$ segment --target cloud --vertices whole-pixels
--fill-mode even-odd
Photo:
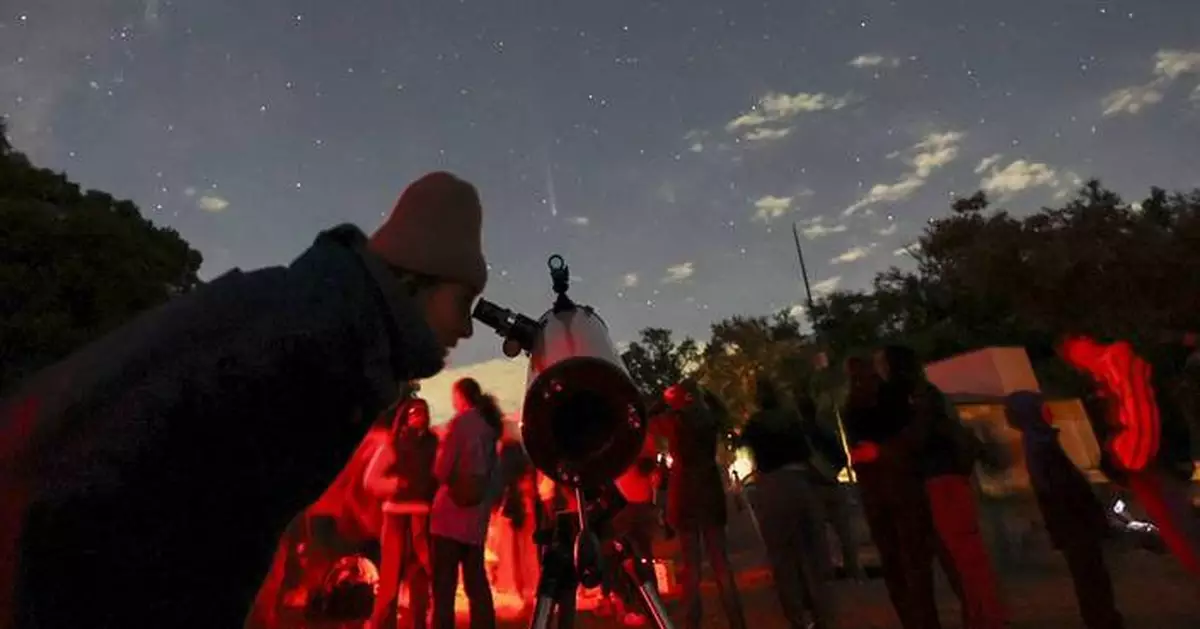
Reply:
[[[528,360],[524,355],[514,359],[501,358],[457,367],[449,367],[433,377],[422,381],[419,395],[429,402],[433,423],[442,423],[452,418],[454,414],[451,393],[453,383],[464,377],[471,377],[477,380],[485,391],[495,396],[502,410],[507,414],[518,415],[523,404],[528,366]]]
[[[903,256],[912,256],[917,254],[921,251],[921,247],[920,243],[912,243],[893,251],[893,255],[898,257]]]
[[[755,209],[754,220],[767,223],[784,215],[792,208],[793,197],[779,197],[771,195],[767,195],[757,199],[754,203]]]
[[[666,274],[662,280],[663,283],[679,283],[691,277],[694,273],[694,263],[689,261],[670,266],[666,270]]]
[[[204,195],[199,197],[197,204],[198,208],[206,212],[215,213],[219,213],[223,211],[229,206],[229,202],[225,199],[221,197],[213,195]]]
[[[699,153],[705,151],[705,141],[709,135],[707,131],[701,130],[691,130],[685,134],[683,138],[688,144],[688,150],[695,153]]]
[[[995,159],[989,158],[980,163],[975,172],[981,174],[986,170],[990,170],[980,183],[980,189],[989,194],[1003,199],[1012,195],[1032,188],[1041,187],[1056,189],[1056,198],[1061,198],[1068,195],[1082,183],[1082,178],[1071,172],[1059,172],[1047,164],[1019,159],[1013,161],[1003,167],[998,167],[999,155]]]
[[[1163,81],[1155,80],[1148,84],[1117,89],[1102,98],[1103,116],[1107,117],[1122,114],[1137,114],[1149,107],[1162,101],[1163,97]]]
[[[850,95],[838,96],[822,93],[811,93],[803,92],[792,94],[769,92],[758,100],[751,110],[736,117],[725,125],[726,131],[737,134],[744,140],[752,142],[760,142],[779,139],[787,136],[791,132],[791,128],[787,123],[801,114],[814,112],[840,110],[851,103]]]
[[[579,226],[588,226],[590,223],[590,219],[585,216],[573,216],[566,219],[568,223]]]
[[[830,226],[825,224],[823,217],[819,216],[809,220],[805,226],[799,230],[808,240],[814,240],[832,234],[845,232],[849,228],[844,224],[838,224]]]
[[[1103,116],[1108,117],[1125,114],[1135,115],[1163,101],[1166,91],[1180,79],[1186,76],[1200,74],[1200,51],[1160,50],[1156,53],[1152,73],[1152,78],[1146,83],[1119,88],[1104,96],[1101,101]],[[1189,98],[1195,100],[1200,92],[1200,85],[1197,85]]]
[[[898,67],[901,63],[901,59],[897,57],[887,57],[877,54],[864,54],[856,57],[850,61],[848,65],[857,68],[871,68],[886,67],[893,68]]]
[[[841,276],[835,276],[815,283],[811,287],[813,293],[819,296],[823,296],[833,292],[839,287],[841,280]]]
[[[1004,155],[997,153],[981,160],[974,170],[975,174],[981,174],[993,166],[1001,160]]]
[[[853,247],[833,258],[830,262],[832,264],[843,264],[858,261],[868,256],[875,247],[875,243],[864,246],[857,246]]]
[[[622,277],[621,285],[626,288],[632,288],[638,286],[640,279],[638,273],[627,273]]]
[[[1045,163],[1033,162],[1020,159],[1011,162],[1003,168],[991,167],[991,173],[986,176],[980,184],[983,191],[993,194],[1007,195],[1025,190],[1033,187],[1058,185],[1057,172]]]
[[[899,227],[898,223],[892,222],[887,226],[877,231],[880,236],[889,236],[893,235],[897,232]]]
[[[1174,80],[1184,75],[1200,72],[1200,51],[1160,50],[1156,55],[1156,60],[1154,70],[1155,75]]]
[[[849,216],[861,209],[880,203],[893,203],[907,198],[921,188],[932,173],[952,162],[958,157],[960,143],[965,136],[961,131],[932,132],[904,152],[892,154],[888,157],[898,157],[907,153],[906,163],[910,170],[892,183],[876,184],[862,197],[843,211],[843,216]]]
[[[790,127],[784,127],[782,128],[756,128],[746,132],[742,135],[742,139],[748,142],[761,142],[781,139],[789,135],[794,130]]]

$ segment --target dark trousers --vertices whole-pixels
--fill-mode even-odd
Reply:
[[[1087,629],[1122,629],[1124,625],[1122,617],[1116,608],[1114,593],[1109,571],[1105,563],[1101,543],[1097,540],[1083,540],[1062,548],[1073,583],[1082,618]]]
[[[858,554],[859,546],[852,522],[851,504],[848,493],[850,488],[838,482],[832,483],[817,483],[815,489],[824,507],[826,518],[838,539],[842,557],[842,567],[848,577],[856,579],[865,578]]]
[[[385,514],[381,534],[381,555],[378,591],[372,615],[372,629],[390,629],[396,626],[399,591],[402,581],[407,581],[409,594],[409,612],[411,616],[413,629],[426,629],[430,592],[430,541],[428,535],[429,515]]]
[[[833,626],[836,620],[830,585],[832,570],[826,527],[826,514],[820,490],[815,488],[804,470],[784,468],[764,475],[758,480],[753,497],[754,508],[765,548],[769,556],[778,596],[788,624],[795,629],[803,629],[809,625],[805,615],[811,615],[814,627],[821,629]]]
[[[914,470],[892,461],[881,461],[856,467],[861,500],[872,540],[879,554],[883,578],[895,611],[903,629],[941,629],[934,592],[932,561],[935,553],[935,534],[932,524],[929,503],[924,486]]]
[[[464,590],[469,601],[470,629],[495,629],[496,621],[494,605],[485,567],[485,549],[483,545],[468,544],[434,534],[432,538],[433,587],[433,629],[455,629],[455,600],[460,566],[462,573]]]
[[[729,561],[724,526],[691,526],[684,524],[675,526],[682,553],[681,577],[682,593],[682,606],[685,611],[684,629],[699,629],[702,620],[701,583],[702,560],[706,554],[715,577],[720,597],[731,629],[747,629],[740,597]]]

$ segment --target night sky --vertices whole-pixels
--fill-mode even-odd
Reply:
[[[345,221],[373,230],[409,181],[429,170],[449,169],[477,184],[485,205],[485,249],[492,268],[488,298],[538,315],[550,302],[545,256],[562,252],[577,277],[572,295],[599,308],[619,342],[632,340],[641,327],[660,326],[703,336],[710,322],[734,314],[766,314],[801,302],[790,224],[798,222],[816,289],[865,287],[876,271],[907,260],[901,253],[931,217],[947,213],[951,198],[983,188],[1014,209],[1037,209],[1093,175],[1134,200],[1154,185],[1189,189],[1200,183],[1200,2],[1180,0],[993,2],[981,0],[607,1],[563,0],[0,0],[0,112],[9,115],[14,144],[41,165],[65,171],[85,185],[134,199],[154,221],[172,226],[205,255],[202,276],[289,262],[323,229]],[[451,356],[458,368],[499,356],[494,334],[480,331]],[[494,365],[471,370],[485,380]]]

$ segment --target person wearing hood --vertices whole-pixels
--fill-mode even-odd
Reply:
[[[291,265],[248,272],[233,270],[202,287],[146,313],[25,381],[0,403],[0,629],[53,629],[85,626],[203,628],[239,626],[269,564],[278,536],[295,514],[317,498],[350,457],[376,415],[397,399],[399,383],[430,376],[443,369],[447,350],[472,334],[471,305],[486,283],[487,271],[481,245],[482,207],[475,187],[450,173],[432,173],[406,188],[386,222],[369,238],[349,224],[326,231]]]
[[[1110,574],[1103,555],[1102,542],[1108,531],[1107,518],[1087,479],[1069,458],[1060,443],[1057,430],[1051,423],[1049,413],[1040,392],[1020,391],[1008,395],[1005,401],[1005,412],[1008,425],[1020,433],[1025,463],[1036,499],[1053,546],[1063,554],[1072,578],[1081,615],[1087,629],[1121,629],[1124,625],[1122,617],[1116,607]]]

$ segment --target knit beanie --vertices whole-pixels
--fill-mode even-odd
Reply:
[[[482,211],[479,196],[473,185],[448,172],[434,172],[423,176],[412,183],[404,190],[387,220],[369,239],[368,249],[385,260],[390,266],[448,281],[460,282],[482,293],[487,279],[487,268],[482,251]]]

